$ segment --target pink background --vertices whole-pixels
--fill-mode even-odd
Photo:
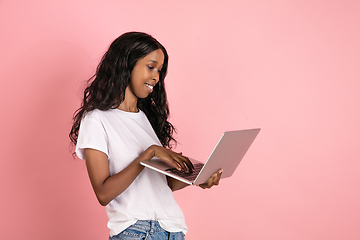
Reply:
[[[220,186],[208,191],[192,186],[174,194],[185,214],[189,229],[187,240],[210,239],[279,240],[360,239],[360,109],[360,2],[355,0],[333,1],[308,0],[300,1],[235,0],[209,1],[136,1],[102,0],[50,1],[45,0],[23,1],[1,0],[0,5],[0,100],[1,104],[0,231],[1,239],[66,239],[108,239],[106,210],[98,204],[89,182],[84,162],[70,156],[68,135],[73,111],[79,107],[84,81],[93,73],[100,58],[113,39],[125,31],[137,30],[150,33],[167,47],[170,57],[167,87],[173,123],[177,127],[180,144],[176,150],[200,160],[205,161],[223,131],[259,127],[263,129],[232,178],[221,181]]]

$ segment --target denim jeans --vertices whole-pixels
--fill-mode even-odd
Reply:
[[[109,237],[109,240],[184,240],[184,234],[181,232],[168,232],[161,228],[158,222],[156,221],[148,221],[138,220],[137,222],[126,229],[117,235],[113,236],[114,237]]]

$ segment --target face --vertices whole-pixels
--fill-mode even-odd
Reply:
[[[164,55],[161,49],[157,49],[138,61],[133,69],[131,73],[131,79],[130,83],[128,87],[132,94],[138,98],[145,98],[153,91],[153,87],[157,84],[159,80],[160,72],[162,68],[164,60]]]

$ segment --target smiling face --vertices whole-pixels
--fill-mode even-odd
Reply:
[[[161,49],[157,49],[144,57],[138,60],[131,73],[131,78],[130,83],[128,87],[128,95],[130,93],[134,96],[138,98],[145,98],[153,91],[153,87],[158,83],[161,69],[163,65],[164,59],[164,55]]]

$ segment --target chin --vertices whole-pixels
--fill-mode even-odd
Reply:
[[[147,95],[138,95],[136,96],[140,99],[144,99],[146,98],[151,94],[145,94]]]

